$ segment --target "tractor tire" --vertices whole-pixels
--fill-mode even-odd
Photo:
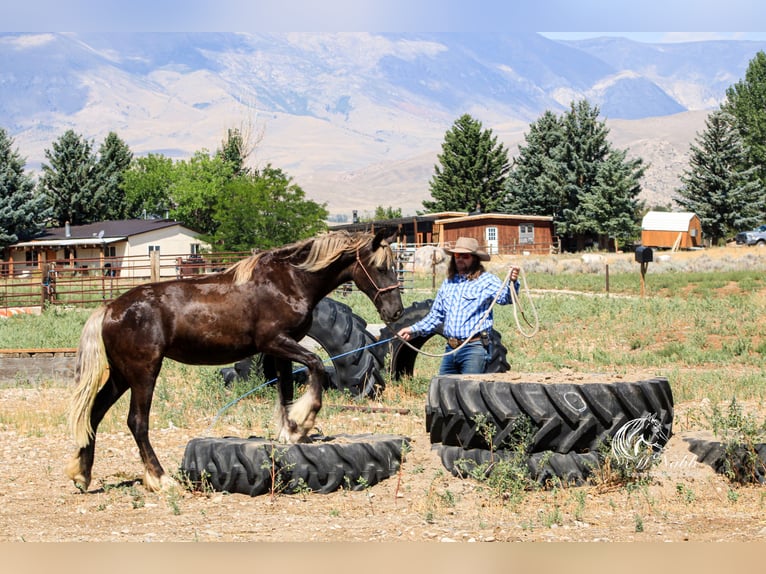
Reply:
[[[243,438],[233,437],[192,439],[186,446],[180,471],[197,490],[211,489],[222,492],[239,493],[255,496],[272,492],[290,494],[307,490],[320,493],[329,493],[341,488],[360,491],[391,476],[399,470],[404,453],[409,449],[410,439],[402,436],[367,434],[363,435],[312,436],[313,442],[289,445],[257,437]]]
[[[743,444],[734,444],[728,447],[719,440],[709,440],[697,438],[685,438],[691,452],[696,455],[698,462],[710,465],[718,474],[723,474],[733,481],[741,484],[766,483],[766,443],[754,443],[750,449]]]
[[[385,380],[381,372],[384,366],[386,350],[367,329],[367,323],[359,316],[354,313],[348,305],[326,297],[321,300],[314,310],[312,324],[306,337],[314,340],[331,358],[332,365],[326,365],[329,385],[339,390],[348,391],[353,397],[374,397],[385,387]],[[245,379],[249,377],[256,364],[267,381],[277,377],[272,357],[262,355],[260,361],[251,357],[221,370],[221,374],[228,385],[237,377]],[[296,372],[293,379],[298,383],[305,382],[305,372]]]
[[[418,350],[435,335],[439,335],[444,338],[442,326],[438,326],[432,334],[411,338],[408,345],[394,335],[402,328],[411,325],[426,316],[434,300],[428,299],[424,301],[414,303],[404,310],[402,317],[396,322],[383,328],[380,335],[381,340],[391,340],[388,346],[388,351],[390,355],[389,368],[392,380],[398,380],[405,376],[412,376],[418,352],[409,346],[410,345]],[[491,351],[491,357],[485,373],[498,373],[508,371],[510,367],[507,361],[507,349],[501,342],[502,335],[493,328],[490,333]]]
[[[431,379],[426,402],[426,426],[431,442],[460,447],[493,450],[522,448],[527,453],[550,451],[560,453],[597,451],[601,445],[607,443],[626,424],[635,419],[654,415],[658,422],[659,431],[652,443],[661,448],[672,435],[673,399],[669,383],[664,377],[634,382],[595,383],[584,384],[562,383],[504,382],[455,376],[441,376]]]
[[[520,456],[526,464],[530,480],[543,487],[561,485],[559,484],[579,486],[586,483],[591,474],[600,467],[601,463],[597,453],[536,453],[524,456],[514,451],[502,450],[492,452],[484,449],[464,449],[458,446],[432,445],[432,450],[437,451],[444,467],[455,476],[464,478],[481,468],[485,477],[495,470],[492,461],[507,460]]]

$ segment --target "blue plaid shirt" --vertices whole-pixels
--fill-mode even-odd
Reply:
[[[493,316],[491,311],[481,326],[479,323],[502,285],[502,281],[492,273],[484,272],[477,278],[471,281],[466,276],[458,275],[451,279],[445,279],[439,289],[428,314],[422,319],[411,326],[412,336],[419,336],[432,333],[439,324],[443,324],[443,333],[445,337],[455,337],[459,339],[465,339],[481,330],[490,330],[493,325]],[[510,285],[506,285],[496,301],[502,305],[512,303]],[[520,284],[516,281],[514,287],[517,292]]]

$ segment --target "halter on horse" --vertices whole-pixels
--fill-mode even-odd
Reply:
[[[85,324],[77,354],[76,387],[69,419],[79,450],[66,468],[67,474],[82,491],[87,490],[91,480],[97,427],[109,409],[129,388],[131,392],[127,423],[137,443],[145,469],[144,486],[156,491],[174,482],[165,473],[149,441],[149,414],[156,380],[165,357],[187,364],[214,365],[234,362],[259,352],[274,356],[279,377],[276,434],[278,441],[293,443],[305,441],[321,407],[326,373],[321,360],[298,343],[309,331],[313,309],[321,299],[343,283],[351,281],[372,300],[383,321],[391,323],[402,315],[402,302],[387,231],[372,233],[330,232],[311,239],[253,255],[223,272],[211,275],[140,285],[96,310]],[[305,365],[309,373],[306,393],[293,403],[292,361]]]

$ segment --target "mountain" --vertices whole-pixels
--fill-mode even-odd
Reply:
[[[109,131],[115,131],[138,156],[152,152],[182,159],[201,149],[217,150],[228,128],[237,127],[248,133],[256,146],[250,162],[259,166],[270,163],[287,171],[312,200],[326,202],[331,213],[350,215],[352,210],[371,211],[377,206],[401,207],[404,214],[413,214],[429,196],[428,185],[446,131],[461,114],[469,113],[497,135],[514,156],[529,125],[547,109],[561,114],[574,101],[585,98],[598,105],[607,123],[613,145],[651,164],[643,183],[645,199],[652,204],[667,203],[687,162],[689,146],[703,129],[707,113],[723,100],[726,88],[742,78],[751,59],[766,43],[737,41],[676,44],[644,44],[617,37],[567,42],[553,41],[534,33],[502,34],[432,33],[424,34],[319,33],[242,34],[232,33],[0,34],[0,125],[10,132],[29,169],[37,171],[53,141],[70,128],[99,145]]]

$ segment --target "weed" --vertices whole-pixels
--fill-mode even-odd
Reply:
[[[691,488],[683,484],[679,483],[680,484],[676,484],[676,493],[686,504],[690,504],[696,501],[696,496]]]
[[[635,532],[643,532],[644,530],[644,526],[642,517],[640,515],[636,514],[635,516],[634,514],[634,528]]]
[[[714,434],[721,439],[724,451],[721,471],[730,481],[741,484],[756,483],[762,483],[766,474],[766,466],[758,448],[763,442],[766,435],[766,422],[758,423],[753,415],[746,413],[736,399],[732,398],[725,412],[716,405],[712,405],[708,420]]]

